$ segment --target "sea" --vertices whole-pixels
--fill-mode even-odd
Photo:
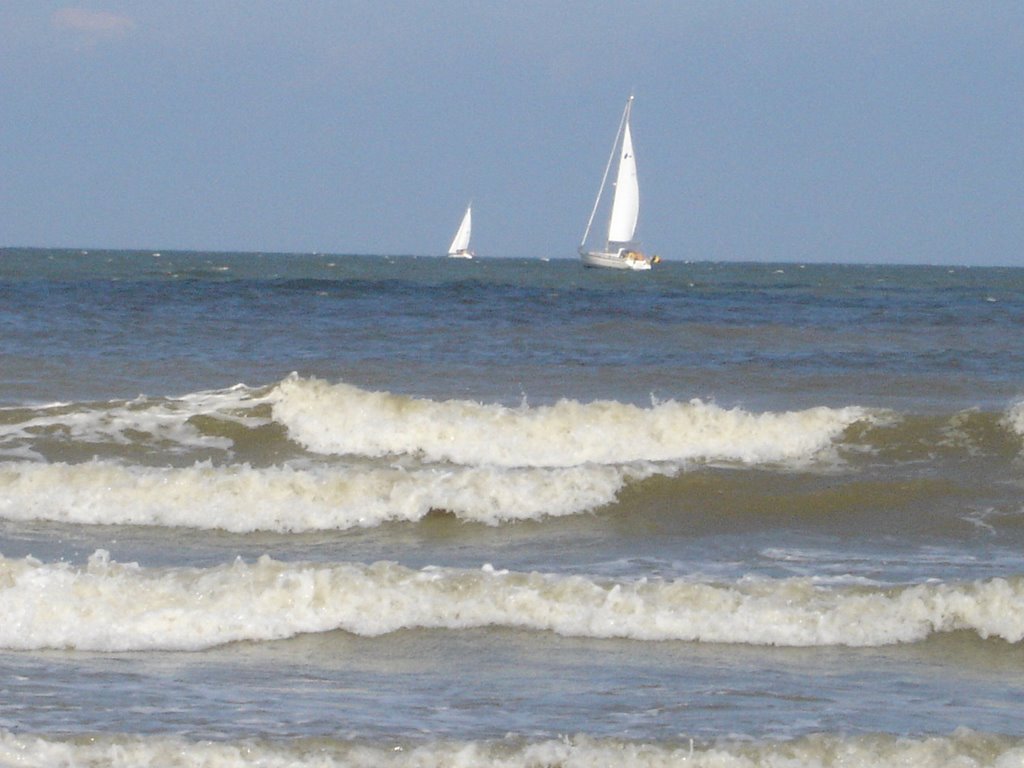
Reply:
[[[664,261],[649,273],[585,270],[575,259],[455,259],[403,256],[68,250],[0,248],[0,766],[198,766],[442,768],[899,766],[914,767],[1024,766],[1024,268]]]

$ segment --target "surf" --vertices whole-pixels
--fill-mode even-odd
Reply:
[[[819,407],[801,411],[757,414],[738,408],[725,408],[698,400],[653,402],[648,408],[604,399],[590,402],[563,399],[549,405],[511,407],[457,399],[443,401],[365,390],[352,385],[293,375],[282,381],[267,395],[275,419],[284,425],[290,437],[317,454],[369,456],[410,455],[434,462],[511,467],[556,467],[637,462],[731,461],[748,465],[809,459],[823,451],[850,425],[871,417],[868,411],[857,406],[838,409]]]
[[[918,736],[815,734],[793,739],[748,741],[723,739],[697,742],[683,738],[659,743],[580,734],[546,739],[515,737],[473,741],[449,739],[415,740],[407,737],[365,741],[320,738],[308,739],[193,740],[171,735],[99,735],[63,737],[0,730],[0,760],[13,765],[46,767],[64,765],[128,768],[140,765],[186,766],[209,765],[243,768],[315,768],[431,768],[450,765],[462,768],[510,768],[604,766],[611,768],[665,768],[682,765],[698,768],[815,768],[898,765],[907,768],[945,768],[949,766],[1011,766],[1024,761],[1024,743],[1021,739],[960,728],[950,734]]]
[[[21,521],[43,521],[89,525],[133,525],[175,527],[247,533],[262,531],[289,533],[374,527],[390,522],[419,522],[435,511],[448,513],[463,521],[493,526],[509,522],[579,514],[614,502],[623,488],[656,472],[652,466],[588,466],[553,468],[523,468],[440,466],[408,467],[395,463],[255,467],[249,464],[216,465],[208,460],[185,467],[149,467],[94,460],[80,463],[0,462],[0,518]]]
[[[0,611],[8,618],[0,630],[0,647],[11,650],[72,649],[110,652],[144,650],[195,651],[236,642],[264,642],[339,630],[368,637],[415,629],[511,628],[585,638],[788,646],[874,646],[920,642],[935,634],[962,631],[1015,644],[1024,639],[1024,575],[965,582],[928,582],[898,585],[848,585],[823,583],[812,578],[745,578],[729,582],[654,579],[618,580],[575,574],[506,571],[486,565],[478,569],[431,567],[413,569],[393,562],[320,564],[282,562],[268,557],[203,568],[150,568],[112,561],[108,552],[99,549],[84,566],[0,557]]]

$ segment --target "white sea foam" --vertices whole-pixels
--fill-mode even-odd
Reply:
[[[30,443],[41,436],[64,437],[79,443],[107,443],[126,445],[137,443],[141,434],[170,451],[203,448],[230,449],[233,443],[225,437],[204,434],[189,421],[198,416],[209,416],[220,420],[241,423],[252,428],[269,422],[267,418],[253,415],[252,408],[262,402],[252,390],[242,384],[226,389],[193,393],[179,398],[156,398],[140,397],[130,401],[114,401],[103,403],[55,404],[30,408],[0,408],[0,436],[0,447],[10,454],[19,446]],[[15,412],[25,415],[24,419],[12,417]]]
[[[1024,400],[1011,405],[1003,415],[1002,424],[1008,429],[1014,433],[1017,437],[1024,438]]]
[[[865,409],[854,407],[835,409],[821,407],[792,412],[755,414],[737,408],[727,409],[699,401],[658,403],[647,408],[611,401],[584,403],[565,399],[549,406],[515,408],[460,400],[437,401],[363,390],[354,386],[292,375],[267,394],[275,419],[286,426],[292,438],[313,452],[376,457],[408,453],[432,461],[448,461],[465,465],[556,467],[641,461],[680,462],[691,460],[729,461],[756,464],[808,460],[827,449],[849,425],[871,417]]]
[[[514,469],[489,467],[464,467],[403,469],[396,467],[326,468],[301,469],[286,467],[254,468],[246,465],[214,466],[207,462],[184,468],[127,467],[111,462],[96,461],[80,464],[0,463],[0,517],[15,520],[44,520],[85,524],[117,524],[175,526],[245,532],[258,530],[292,532],[374,526],[390,521],[418,521],[432,510],[445,510],[462,519],[494,525],[506,521],[575,514],[611,503],[628,480],[642,478],[654,470],[633,466],[624,468],[601,466]]]
[[[0,730],[0,763],[35,768],[72,765],[84,768],[133,768],[140,766],[243,768],[398,768],[560,768],[670,768],[677,765],[692,768],[877,768],[889,766],[904,768],[1018,768],[1024,761],[1024,743],[1018,738],[985,734],[961,728],[949,735],[909,738],[873,734],[850,736],[818,734],[787,741],[654,744],[583,736],[530,742],[512,737],[493,741],[437,741],[404,745],[315,740],[293,740],[286,743],[250,740],[234,742],[191,741],[173,736],[95,736],[58,739]]]
[[[821,645],[869,646],[920,641],[934,633],[965,630],[1015,643],[1024,639],[1024,576],[963,583],[927,583],[886,589],[822,586],[809,579],[749,580],[723,584],[662,581],[611,582],[581,576],[442,568],[411,569],[392,563],[326,565],[283,563],[265,556],[250,564],[239,560],[223,567],[150,569],[114,562],[101,550],[82,568],[27,559],[0,558],[0,647],[11,649],[71,648],[107,651],[162,649],[194,650],[237,641],[265,641],[340,629],[368,637],[408,628],[460,629],[499,626],[554,632],[567,636],[808,646]]]

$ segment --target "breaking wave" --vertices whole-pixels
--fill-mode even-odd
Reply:
[[[84,567],[0,557],[0,611],[6,620],[0,630],[0,647],[7,649],[61,648],[106,651],[151,650],[196,650],[239,641],[271,641],[303,634],[341,630],[364,636],[376,636],[404,629],[508,627],[580,637],[801,646],[839,645],[872,646],[923,641],[933,634],[964,630],[1016,644],[1024,638],[1024,576],[964,582],[936,582],[884,587],[826,585],[811,579],[747,579],[726,583],[657,580],[613,581],[578,575],[509,572],[486,566],[478,570],[432,567],[417,570],[386,561],[368,564],[294,564],[263,558],[207,568],[149,568],[114,562],[100,549]]]
[[[408,469],[398,466],[328,467],[297,468],[289,466],[257,468],[247,465],[213,466],[209,461],[183,468],[125,466],[112,462],[93,461],[80,464],[0,463],[0,517],[13,520],[41,520],[85,524],[147,525],[218,529],[242,533],[257,531],[298,532],[375,526],[392,521],[418,521],[434,510],[443,510],[463,520],[493,525],[509,521],[577,514],[613,502],[626,482],[651,475],[653,467],[588,466],[559,468],[427,467]]]
[[[895,765],[902,768],[1005,767],[1020,765],[1024,758],[1024,744],[1020,739],[959,729],[949,735],[912,738],[873,734],[850,736],[819,734],[779,742],[645,743],[615,739],[580,736],[534,741],[515,737],[486,741],[441,740],[424,743],[367,743],[321,739],[294,740],[286,743],[251,740],[232,742],[191,741],[175,736],[94,736],[62,739],[0,731],[0,762],[30,768],[69,764],[86,768],[133,768],[140,765],[189,766],[284,768],[532,768],[582,768],[592,766],[615,768],[665,768],[682,765],[694,768],[870,768]]]
[[[613,401],[581,402],[566,400],[543,406],[484,404],[463,400],[440,401],[366,390],[293,374],[274,385],[258,389],[242,385],[175,398],[148,398],[102,403],[76,403],[0,409],[0,497],[0,516],[6,519],[98,524],[175,526],[243,532],[259,531],[295,532],[375,526],[390,521],[415,521],[438,509],[464,520],[488,524],[576,514],[614,503],[625,486],[656,475],[673,477],[696,463],[794,467],[824,460],[847,427],[876,417],[858,407],[758,414],[696,401],[655,403],[645,408]]]
[[[753,414],[738,408],[726,409],[699,401],[654,403],[648,409],[613,401],[578,402],[564,399],[552,405],[518,408],[460,400],[437,401],[364,390],[348,385],[290,376],[267,394],[275,419],[283,424],[292,438],[315,453],[377,457],[407,453],[432,461],[508,467],[556,467],[598,464],[707,460],[755,464],[807,460],[825,450],[850,424],[869,418],[869,411],[855,407],[835,409],[820,407],[797,412]]]
[[[711,461],[752,465],[811,461],[826,450],[850,425],[879,416],[858,406],[839,408],[818,407],[800,411],[756,413],[693,400],[656,402],[646,408],[614,401],[582,402],[564,399],[550,405],[513,407],[462,400],[437,401],[291,375],[275,385],[263,388],[236,387],[173,398],[140,397],[134,400],[0,409],[0,456],[54,460],[55,446],[75,446],[96,456],[159,453],[170,458],[194,454],[229,462],[257,448],[252,444],[278,440],[278,444],[258,446],[267,457],[288,453],[288,443],[313,455],[373,458],[408,456],[424,462],[500,467],[560,467],[657,462]]]

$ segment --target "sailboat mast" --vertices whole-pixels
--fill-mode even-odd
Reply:
[[[598,194],[593,207],[582,239],[580,245],[581,250],[584,247],[586,242],[604,190],[612,163],[615,158],[625,126],[626,125],[630,114],[634,96],[631,94],[624,109],[622,116],[604,172]]]

